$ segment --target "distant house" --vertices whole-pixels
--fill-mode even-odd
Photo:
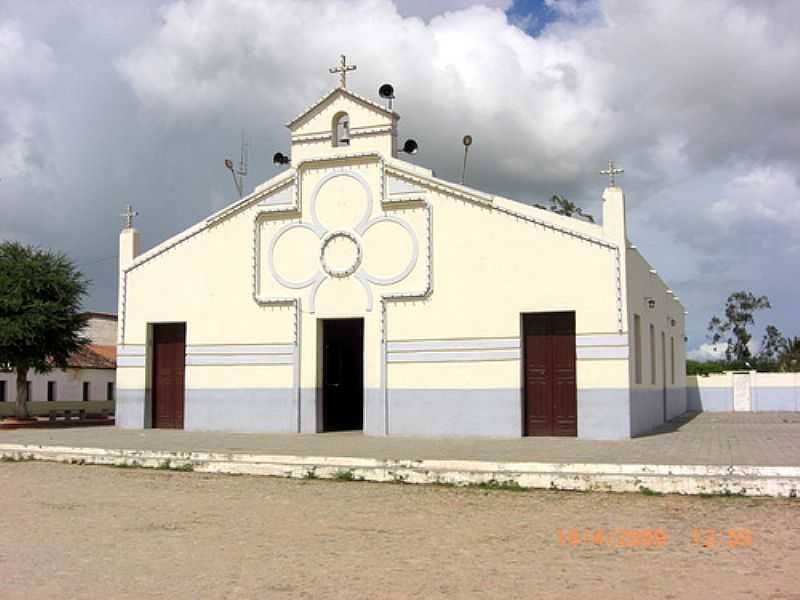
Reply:
[[[113,400],[116,392],[116,339],[117,315],[108,313],[90,312],[88,325],[84,334],[92,341],[86,347],[70,356],[67,370],[55,370],[45,374],[29,373],[29,401],[86,401]],[[0,402],[16,402],[16,376],[14,372],[0,371]]]

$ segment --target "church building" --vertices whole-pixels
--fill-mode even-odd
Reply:
[[[586,439],[625,439],[648,431],[686,411],[684,307],[627,237],[624,191],[613,182],[603,191],[602,224],[590,223],[438,178],[429,169],[404,161],[398,141],[399,114],[346,88],[344,61],[339,85],[288,123],[292,149],[285,169],[245,197],[143,253],[130,216],[120,237],[119,304],[116,419],[119,427],[251,432],[317,433],[358,429],[369,435],[424,436],[575,436]]]

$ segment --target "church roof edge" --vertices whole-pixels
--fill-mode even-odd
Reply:
[[[395,119],[401,118],[399,114],[384,107],[377,103],[346,88],[338,87],[331,90],[305,109],[293,119],[286,123],[286,127],[291,129],[304,117],[316,109],[331,97],[338,93],[343,93],[352,99],[364,104],[382,113]]]

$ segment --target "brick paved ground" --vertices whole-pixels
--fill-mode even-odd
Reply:
[[[679,419],[652,434],[625,441],[588,441],[571,438],[529,438],[507,439],[453,438],[445,439],[364,436],[359,433],[297,434],[242,434],[189,432],[162,430],[120,430],[109,427],[39,430],[0,431],[0,443],[185,451],[222,451],[314,456],[343,456],[398,459],[454,459],[572,463],[670,464],[800,466],[800,413],[700,413]]]

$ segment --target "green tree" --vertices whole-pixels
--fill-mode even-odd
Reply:
[[[55,368],[66,368],[69,355],[81,348],[89,340],[81,335],[89,317],[81,313],[81,305],[89,283],[65,255],[13,242],[1,242],[0,247],[0,364],[16,372],[16,416],[21,419],[28,417],[27,405],[28,397],[27,372],[46,373]]]
[[[555,193],[550,200],[550,205],[549,209],[539,204],[535,204],[536,207],[545,210],[549,210],[557,214],[572,217],[579,216],[593,223],[595,222],[593,216],[587,213],[584,213],[581,208],[566,198]]]
[[[769,363],[773,363],[779,360],[782,350],[786,343],[786,340],[778,329],[773,325],[768,325],[764,336],[761,343],[761,347],[759,351],[759,359]]]
[[[757,296],[747,291],[740,291],[729,295],[725,305],[725,320],[713,315],[708,326],[709,337],[713,344],[726,343],[726,360],[731,361],[746,361],[752,357],[748,345],[752,337],[748,330],[748,326],[755,324],[753,316],[756,311],[771,308],[770,302],[766,296]]]
[[[796,372],[800,371],[800,337],[796,337],[784,338],[779,349],[778,362],[778,370],[785,372]]]

